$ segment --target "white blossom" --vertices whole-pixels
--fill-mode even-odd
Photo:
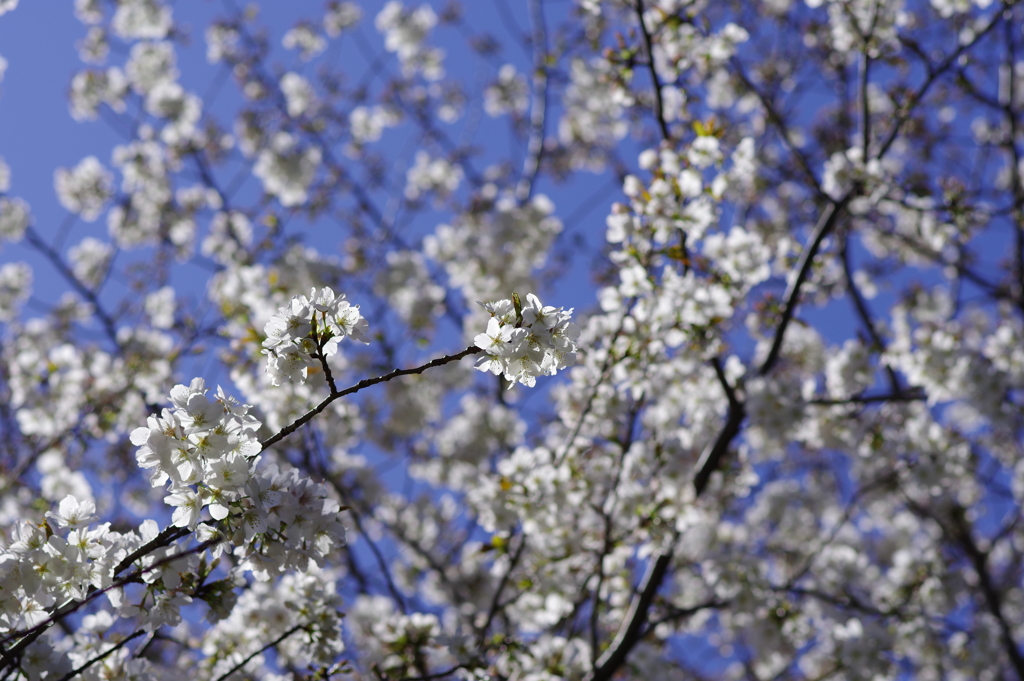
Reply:
[[[280,79],[280,87],[286,98],[288,114],[294,118],[310,112],[316,107],[317,101],[316,93],[309,82],[297,73],[288,72]]]
[[[145,310],[155,328],[167,329],[173,327],[176,304],[174,289],[170,286],[166,286],[148,295],[145,301]]]
[[[323,20],[323,28],[330,37],[338,37],[342,32],[355,26],[362,19],[362,11],[358,4],[351,2],[341,2],[333,0],[328,4]]]
[[[10,321],[17,315],[19,307],[30,296],[32,283],[32,269],[25,263],[19,262],[17,263],[8,263],[0,266],[0,321]]]
[[[320,150],[314,146],[304,149],[299,148],[297,140],[287,133],[279,132],[273,137],[268,148],[263,149],[259,154],[253,173],[261,180],[267,193],[278,197],[282,205],[288,207],[301,205],[308,199],[308,189],[312,182],[321,160]]]
[[[171,10],[159,0],[119,0],[111,23],[114,31],[122,38],[151,39],[159,40],[166,37],[172,26]]]
[[[96,70],[88,70],[77,73],[72,80],[70,98],[70,109],[72,117],[78,121],[95,119],[100,104],[106,104],[118,113],[124,110],[124,99],[128,89],[128,83],[122,71],[115,66],[104,71]]]
[[[398,115],[390,109],[385,107],[372,107],[358,106],[352,110],[349,116],[350,132],[355,143],[362,144],[379,140],[385,128],[395,126],[399,120]]]
[[[24,200],[17,198],[0,197],[0,240],[15,242],[22,240],[25,231],[32,222],[30,207]]]
[[[446,197],[457,189],[463,177],[462,169],[443,158],[432,158],[426,151],[419,151],[416,155],[414,165],[407,172],[407,179],[405,193],[406,199],[415,200],[425,193],[434,193],[440,198]]]
[[[280,385],[283,381],[304,383],[310,370],[319,366],[319,362],[337,353],[338,342],[347,337],[366,344],[367,323],[360,313],[358,307],[347,302],[344,295],[336,296],[332,289],[326,287],[319,290],[313,289],[309,296],[295,296],[268,321],[264,330],[267,337],[263,344],[268,360],[267,371],[274,385]]]
[[[310,24],[299,24],[285,33],[282,40],[282,45],[287,49],[299,49],[301,59],[306,62],[321,53],[326,47],[326,41]]]
[[[179,84],[167,81],[156,84],[148,93],[145,105],[147,112],[154,116],[168,120],[161,131],[161,140],[171,146],[185,143],[194,137],[201,113],[201,104],[198,97],[185,91]]]
[[[207,47],[207,59],[211,64],[232,58],[238,53],[241,37],[236,28],[223,24],[215,23],[206,28],[205,36]]]
[[[72,169],[60,168],[54,173],[54,186],[61,205],[71,212],[78,214],[83,219],[90,222],[95,220],[101,213],[106,203],[113,196],[113,177],[94,156],[88,156]]]
[[[484,107],[488,115],[496,117],[508,113],[519,115],[525,112],[528,102],[526,81],[524,77],[518,73],[514,65],[505,63],[499,70],[496,82],[488,87],[484,93]]]
[[[385,48],[389,51],[397,54],[407,76],[420,73],[428,80],[438,80],[445,74],[442,65],[444,52],[437,48],[425,46],[426,38],[437,22],[437,16],[429,5],[422,5],[412,10],[405,8],[399,0],[390,0],[375,18],[375,27],[385,35]]]
[[[72,263],[72,269],[77,279],[89,288],[93,288],[99,285],[107,275],[110,262],[114,252],[112,245],[91,237],[87,237],[69,250],[69,257]]]
[[[527,295],[526,305],[519,303],[518,297],[489,303],[484,306],[491,315],[485,332],[475,337],[474,344],[484,353],[476,365],[477,369],[503,375],[511,388],[517,381],[533,388],[537,375],[555,375],[558,370],[574,365],[576,358],[576,340],[579,336],[579,329],[570,319],[573,310],[544,306],[533,293]]]
[[[101,27],[93,26],[88,31],[85,38],[78,43],[79,56],[82,61],[95,64],[102,64],[106,59],[109,53],[109,45],[106,33]]]
[[[141,42],[134,45],[131,50],[125,68],[125,73],[133,89],[140,94],[147,94],[159,84],[171,82],[175,82],[178,78],[177,59],[173,45],[169,42],[161,41],[157,42]]]
[[[74,12],[76,17],[84,24],[98,24],[103,20],[102,4],[101,0],[75,0]]]

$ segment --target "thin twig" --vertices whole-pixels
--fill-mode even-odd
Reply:
[[[27,647],[41,636],[50,626],[75,612],[88,603],[112,590],[133,582],[141,581],[141,577],[174,561],[205,550],[219,541],[219,539],[211,539],[191,548],[156,561],[152,565],[134,572],[119,580],[103,588],[90,587],[88,595],[81,599],[69,601],[59,608],[47,619],[28,629],[10,632],[1,640],[0,644],[6,643],[21,636],[20,640],[0,657],[0,669],[13,666]]]
[[[295,625],[274,640],[249,655],[229,670],[217,678],[216,681],[224,681],[230,676],[241,669],[246,664],[259,655],[267,650],[274,647],[296,632],[304,629],[309,625]]]
[[[472,346],[454,355],[446,355],[414,368],[406,369],[396,369],[386,374],[364,380],[346,389],[333,393],[294,422],[269,438],[261,442],[261,452],[280,441],[310,421],[336,400],[342,397],[359,391],[371,386],[405,375],[420,374],[428,369],[444,365],[482,351],[479,347]]]
[[[61,677],[57,681],[68,681],[82,672],[94,664],[101,661],[116,651],[123,647],[132,640],[146,633],[145,629],[139,629],[124,639],[116,645],[107,650],[101,654]]]
[[[525,203],[531,196],[537,176],[540,170],[544,149],[548,104],[547,38],[545,22],[541,0],[530,0],[530,15],[533,32],[531,42],[533,57],[532,92],[530,123],[530,136],[521,176],[516,188],[516,199],[519,204]]]
[[[652,48],[652,40],[644,19],[644,0],[637,0],[636,11],[641,34],[643,38],[645,49],[648,57],[646,61],[653,85],[655,104],[655,114],[663,140],[670,140],[671,136],[665,119],[660,79],[657,73]]]
[[[647,618],[647,613],[660,586],[667,572],[672,559],[673,549],[678,533],[677,531],[666,550],[650,560],[638,593],[633,599],[621,627],[611,645],[599,659],[596,667],[591,675],[587,677],[587,681],[609,681],[625,661],[633,646],[639,641],[642,630]]]

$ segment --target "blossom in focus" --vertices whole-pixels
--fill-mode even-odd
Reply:
[[[501,375],[513,385],[517,382],[533,387],[537,375],[555,375],[559,370],[575,364],[577,347],[575,341],[580,335],[580,329],[570,320],[573,310],[543,305],[533,293],[526,296],[526,304],[522,305],[517,296],[485,305],[491,314],[486,331],[475,337],[474,344],[485,352],[475,367],[479,370]]]
[[[267,370],[275,386],[287,381],[305,382],[309,368],[315,367],[319,361],[316,356],[319,352],[325,358],[336,354],[339,341],[347,337],[366,344],[367,323],[357,307],[350,304],[342,293],[339,297],[329,286],[318,290],[312,289],[309,297],[300,295],[292,298],[288,305],[280,308],[265,325],[266,339],[263,343],[264,353],[269,357]]]

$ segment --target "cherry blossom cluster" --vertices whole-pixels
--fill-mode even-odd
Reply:
[[[267,371],[274,385],[281,385],[284,381],[304,383],[311,370],[319,369],[323,360],[337,353],[338,342],[347,337],[359,342],[368,343],[366,337],[368,325],[358,309],[345,300],[344,294],[337,296],[331,288],[312,289],[309,297],[302,295],[295,296],[271,318],[265,327],[266,339],[263,343],[264,352],[268,357]]]
[[[241,663],[248,669],[258,669],[264,662],[264,657],[258,654],[268,641],[282,640],[276,649],[279,663],[299,667],[313,664],[330,665],[344,648],[341,636],[341,597],[337,594],[335,585],[339,575],[336,570],[312,567],[307,571],[285,574],[279,580],[253,583],[238,597],[229,617],[218,621],[204,639],[202,668],[213,680],[220,677]]]
[[[196,378],[189,386],[177,385],[170,394],[174,409],[164,409],[161,415],[149,417],[148,426],[134,429],[130,440],[139,447],[136,457],[141,468],[152,469],[149,480],[154,487],[170,483],[165,503],[174,507],[171,525],[196,531],[206,509],[215,523],[204,523],[199,537],[225,536],[246,569],[263,581],[287,569],[305,569],[311,560],[321,564],[323,557],[344,541],[344,530],[337,518],[339,504],[328,498],[324,487],[298,474],[293,468],[282,472],[273,464],[257,474],[255,470],[262,447],[255,434],[261,424],[248,413],[249,406],[238,403],[219,388],[215,399],[209,400],[204,379]]]
[[[575,341],[581,331],[570,319],[573,311],[544,305],[532,292],[524,305],[515,293],[512,298],[484,304],[485,309],[490,313],[487,330],[475,337],[474,344],[484,352],[476,366],[478,370],[503,375],[510,388],[517,382],[533,387],[537,375],[555,375],[557,371],[575,363],[577,347]]]
[[[1024,603],[1018,574],[1024,561],[1024,179],[1019,126],[1024,110],[1023,3],[982,0],[764,0],[746,3],[678,0],[499,3],[498,14],[524,48],[511,50],[475,3],[441,0],[330,1],[286,26],[262,27],[257,2],[226,3],[204,37],[214,78],[197,77],[195,59],[177,59],[196,9],[166,0],[75,0],[82,70],[69,81],[71,117],[114,124],[126,139],[52,175],[57,201],[43,204],[0,162],[0,323],[0,679],[253,678],[451,679],[776,678],[1023,678]],[[565,310],[510,291],[562,290],[578,249],[600,283],[581,330]],[[191,363],[210,361],[229,377],[239,401],[199,380],[172,388]],[[528,400],[500,389],[564,370],[558,382]],[[438,367],[475,354],[489,381]],[[340,389],[340,376],[409,364]],[[458,332],[474,345],[439,356]],[[342,339],[366,343],[372,323],[375,343],[347,354]],[[54,272],[73,289],[51,297]],[[211,272],[209,282],[183,281],[182,272]],[[343,282],[362,310],[329,288]],[[349,549],[341,512],[353,513]],[[58,231],[49,209],[68,213]]]

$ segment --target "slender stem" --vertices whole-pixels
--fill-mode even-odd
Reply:
[[[118,650],[123,647],[132,640],[146,633],[145,629],[139,629],[112,647],[101,654],[61,677],[57,681],[68,681],[87,669],[94,664],[101,661]]]
[[[960,45],[936,66],[927,63],[928,76],[918,89],[908,97],[906,101],[897,109],[892,129],[879,147],[877,158],[881,159],[897,139],[902,128],[910,118],[917,105],[940,76],[956,64],[960,57],[972,48],[1000,22],[1007,5],[1004,3],[1001,9],[995,12],[991,20],[968,42]]]
[[[548,104],[548,76],[547,55],[548,51],[546,27],[541,0],[530,0],[530,15],[533,33],[531,43],[533,58],[532,93],[530,124],[530,136],[521,176],[516,188],[516,199],[519,204],[525,203],[532,194],[536,178],[540,170],[544,149]]]
[[[922,401],[928,398],[923,392],[917,391],[911,392],[897,392],[888,394],[874,395],[865,395],[839,399],[814,399],[807,402],[810,404],[824,406],[847,405],[880,403],[897,402],[905,402]]]
[[[363,380],[348,388],[333,393],[294,422],[269,438],[261,442],[261,451],[264,451],[300,428],[311,420],[337,399],[380,383],[389,381],[400,376],[422,373],[428,369],[444,365],[470,355],[480,353],[482,349],[472,346],[458,353],[441,357],[414,368],[406,369],[397,369],[383,375]]]
[[[480,629],[478,635],[478,645],[482,646],[488,629],[495,616],[496,616],[500,605],[501,596],[510,579],[512,573],[524,551],[526,544],[526,538],[524,534],[521,538],[519,545],[510,560],[508,568],[503,575],[492,597],[486,620]]]
[[[662,85],[656,69],[652,48],[652,40],[644,19],[644,0],[638,0],[636,9],[640,31],[642,36],[647,57],[646,61],[653,85],[655,104],[655,114],[663,140],[670,140],[671,136],[664,115],[664,108],[661,89]]]
[[[262,653],[274,647],[296,632],[305,629],[307,625],[295,625],[261,648],[255,651],[246,657],[237,664],[216,679],[216,681],[224,681],[233,674],[241,669],[246,664]]]
[[[840,251],[847,291],[852,299],[857,313],[865,327],[873,343],[879,352],[884,352],[886,347],[874,323],[866,302],[863,297],[853,278],[850,257],[848,235],[842,234]],[[898,378],[892,366],[886,365],[886,371],[892,391],[896,393],[900,392],[900,386]]]
[[[738,406],[739,401],[733,388],[729,382],[724,370],[723,366],[719,357],[714,357],[711,361],[712,366],[715,370],[716,376],[727,397],[730,407]]]
[[[42,254],[56,268],[69,284],[93,306],[94,314],[100,322],[106,334],[113,344],[119,349],[121,345],[117,338],[117,334],[114,320],[104,309],[95,292],[83,284],[63,260],[59,254],[44,241],[42,237],[33,227],[29,226],[26,230],[25,235],[26,240]]]
[[[41,636],[50,626],[75,612],[88,603],[112,590],[140,580],[142,576],[160,568],[176,560],[204,551],[220,540],[212,539],[188,549],[156,561],[148,567],[136,571],[102,588],[90,587],[88,595],[79,600],[72,600],[57,608],[50,617],[29,629],[10,632],[1,640],[0,644],[6,643],[16,638],[21,637],[15,644],[0,657],[0,670],[14,665],[27,647]]]
[[[621,627],[611,645],[599,659],[596,667],[591,675],[587,677],[587,681],[608,681],[622,665],[633,646],[638,642],[647,618],[647,613],[670,565],[676,536],[672,537],[669,548],[650,560],[638,594],[634,596]]]
[[[830,203],[820,217],[810,242],[803,250],[797,271],[797,275],[790,283],[785,294],[782,309],[782,317],[776,330],[771,348],[758,373],[763,376],[773,368],[780,354],[786,331],[798,306],[801,289],[810,274],[813,261],[826,237],[834,228],[842,211],[852,198],[852,193],[848,193],[844,198]]]
[[[823,197],[825,193],[812,167],[810,160],[802,150],[794,144],[788,125],[775,105],[765,94],[761,92],[750,78],[746,74],[740,61],[734,57],[731,62],[736,74],[747,89],[755,95],[766,112],[769,122],[776,128],[783,143],[796,158],[801,170],[810,184],[814,187],[816,194]]]

